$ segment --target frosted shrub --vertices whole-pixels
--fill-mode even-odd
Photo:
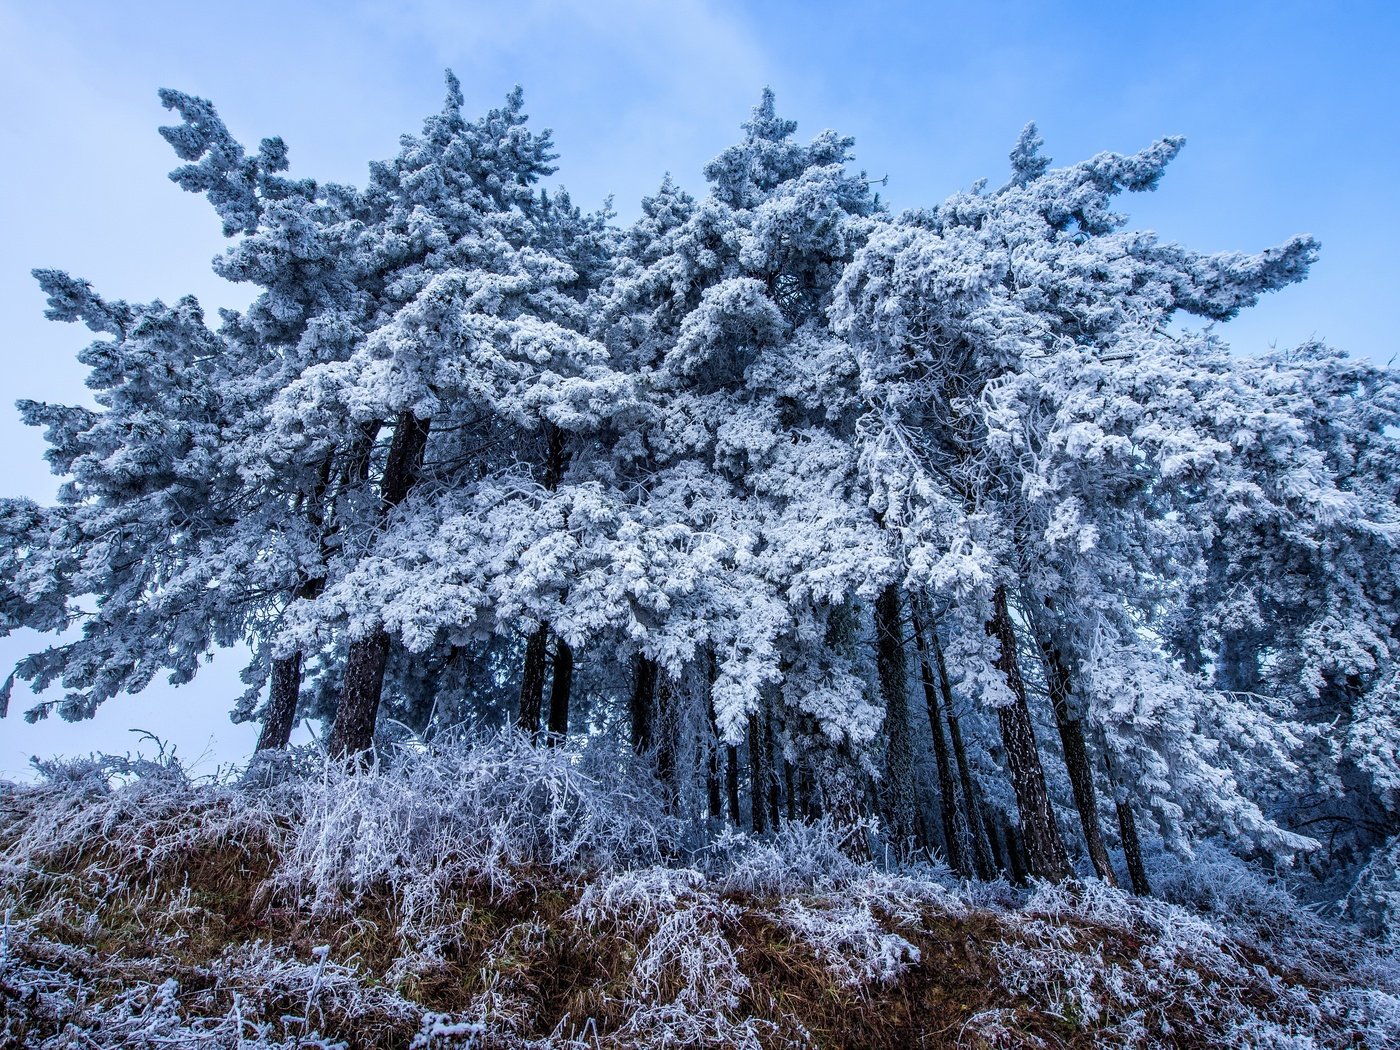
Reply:
[[[655,868],[606,876],[587,886],[567,916],[596,929],[611,930],[627,943],[639,944],[622,1001],[630,1016],[624,1031],[645,1046],[691,1046],[758,1047],[762,1021],[737,1017],[750,982],[740,969],[738,952],[727,933],[739,924],[740,907],[720,899],[697,870]]]
[[[399,954],[390,976],[396,980],[437,970],[460,940],[472,904],[462,898],[468,887],[486,887],[493,896],[514,895],[544,870],[569,879],[595,869],[609,870],[656,862],[673,850],[679,825],[664,814],[649,783],[592,771],[590,756],[560,748],[535,748],[525,735],[505,732],[447,747],[405,750],[378,768],[356,773],[325,763],[317,776],[291,781],[301,819],[294,825],[272,884],[323,913],[347,909],[370,893],[386,892],[397,902]]]
[[[842,851],[843,833],[827,819],[815,822],[786,821],[771,836],[759,837],[728,829],[710,846],[707,867],[725,889],[737,892],[763,893],[785,893],[811,889],[817,886],[841,883],[856,877],[863,870]]]
[[[535,748],[524,735],[508,732],[456,746],[404,751],[391,765],[356,773],[328,763],[317,778],[298,781],[300,822],[293,832],[280,881],[299,888],[318,906],[326,907],[375,889],[390,889],[411,910],[440,896],[448,884],[487,882],[497,892],[512,893],[525,869],[540,867],[559,871],[625,867],[656,862],[676,847],[678,825],[664,814],[649,786],[613,771],[591,775],[588,757],[560,748]]]
[[[319,1034],[329,1028],[390,1031],[417,1016],[417,1007],[388,991],[363,985],[352,972],[321,957],[311,962],[299,962],[281,951],[258,943],[229,949],[211,965],[216,981],[202,990],[186,993],[177,979],[163,975],[163,961],[155,959],[106,960],[106,977],[124,976],[124,988],[104,996],[86,975],[103,972],[104,964],[94,953],[59,944],[38,933],[30,923],[6,924],[4,949],[0,951],[0,1044],[58,1050],[73,1047],[171,1047],[181,1050],[224,1048],[231,1050],[329,1050],[346,1044]]]
[[[644,1044],[683,1046],[759,1046],[758,1026],[752,1019],[736,1018],[741,1008],[741,995],[751,984],[740,970],[737,951],[726,936],[725,927],[737,924],[740,910],[709,895],[663,917],[644,943],[633,966],[625,1002],[634,1011],[626,1028],[642,1037]]]
[[[33,922],[14,922],[7,909],[0,946],[0,995],[5,1006],[0,1034],[0,1044],[18,1044],[24,1020],[35,1026],[59,1027],[78,1014],[83,1000],[79,983],[67,969],[88,962],[88,953],[80,949],[56,945],[36,933]],[[22,1005],[22,1011],[13,1009],[11,1004]]]
[[[115,777],[133,771],[127,760],[111,756],[91,756],[85,759],[34,763],[43,780],[40,784],[14,793],[0,812],[1,830],[8,831],[17,824],[25,829],[9,859],[21,864],[67,849],[100,847],[120,836],[122,847],[141,849],[142,844],[165,839],[173,828],[169,821],[185,813],[191,800],[191,785],[179,767],[144,766],[126,784],[114,784]],[[201,801],[209,801],[209,795],[201,792]]]
[[[956,1045],[962,1047],[988,1048],[988,1050],[1040,1050],[1051,1045],[1026,1032],[1016,1011],[1005,1008],[996,1008],[979,1012],[968,1019],[959,1030]]]
[[[234,845],[248,845],[253,852],[267,854],[280,835],[274,814],[265,797],[247,795],[224,783],[194,783],[174,761],[160,763],[109,756],[97,756],[75,762],[35,763],[46,781],[10,791],[0,784],[0,839],[9,844],[0,858],[7,900],[23,887],[31,889],[33,911],[78,919],[81,910],[150,891],[152,881],[177,878],[192,856]],[[81,887],[70,886],[72,879],[63,869],[79,855],[87,861]],[[59,870],[40,884],[32,876],[51,867]]]
[[[853,988],[892,983],[920,961],[920,950],[902,935],[884,930],[876,916],[880,913],[907,930],[922,931],[925,907],[948,915],[967,912],[960,898],[942,883],[952,877],[945,867],[927,867],[892,873],[854,862],[843,850],[844,832],[826,819],[813,823],[789,821],[772,834],[761,838],[731,831],[715,841],[707,858],[717,886],[726,892],[791,898],[802,893],[805,899],[788,899],[766,914],[769,919],[805,944],[840,985]]]
[[[212,966],[219,975],[218,994],[235,996],[243,1015],[253,1021],[270,1023],[281,1021],[303,1032],[316,1031],[400,1032],[414,1028],[422,1010],[388,989],[365,982],[357,970],[331,960],[327,946],[313,948],[309,958],[297,958],[286,950],[257,941],[228,948]],[[212,989],[190,997],[190,1007],[197,1012],[211,1012],[217,1008]],[[288,1017],[297,1017],[300,1021],[288,1022]]]
[[[204,1047],[256,1050],[299,1046],[332,1048],[343,1044],[325,1042],[309,1031],[300,1039],[276,1040],[275,1036],[253,1024],[246,1024],[236,1009],[225,1016],[187,1021],[181,1017],[178,983],[172,979],[156,984],[137,984],[110,999],[96,1004],[78,1014],[64,1026],[59,1036],[44,1041],[44,1045],[56,1047],[77,1046],[161,1046],[189,1050]]]
[[[1208,919],[1220,935],[1227,934],[1278,956],[1289,965],[1323,978],[1366,964],[1374,947],[1355,935],[1353,931],[1323,920],[1314,909],[1296,900],[1281,878],[1271,877],[1215,845],[1206,843],[1198,847],[1189,861],[1165,853],[1156,859],[1158,892],[1167,900]]]
[[[1385,945],[1393,952],[1400,953],[1400,835],[1391,839],[1384,848],[1377,851],[1361,871],[1347,899],[1348,913],[1372,936]]]
[[[809,907],[798,901],[792,901],[783,906],[775,916],[779,924],[797,936],[812,949],[824,966],[844,987],[863,987],[871,984],[890,985],[921,959],[919,949],[899,934],[884,931],[866,904],[835,904],[824,907]]]
[[[940,870],[921,866],[905,871],[888,872],[875,869],[868,869],[862,877],[831,893],[831,898],[862,904],[876,911],[890,916],[897,925],[913,930],[922,929],[925,910],[930,910],[946,915],[965,915],[970,910],[960,888],[953,890],[946,879],[939,879]],[[947,876],[946,869],[941,869],[941,875]]]
[[[1395,982],[1392,970],[1390,990],[1358,988],[1345,989],[1320,997],[1319,1008],[1323,1016],[1332,1019],[1335,1025],[1366,1047],[1384,1047],[1396,1044],[1400,1030],[1400,986]]]
[[[1210,918],[1166,901],[1136,898],[1100,883],[1040,885],[1012,919],[1014,934],[992,949],[1005,988],[1075,1026],[1088,1025],[1125,1046],[1152,1046],[1161,1032],[1232,1046],[1308,1047],[1346,1045],[1371,1033],[1396,1031],[1390,1024],[1400,1014],[1392,989],[1354,987],[1362,959],[1325,944],[1308,945],[1298,936],[1271,938],[1274,952],[1265,957],[1252,954],[1250,933],[1258,927],[1260,902],[1270,900],[1284,911],[1265,929],[1325,929],[1319,921],[1273,885],[1207,853],[1195,895],[1223,912]],[[1387,1037],[1365,1045],[1389,1045]],[[1307,984],[1297,981],[1298,971],[1308,976]]]
[[[577,902],[569,911],[568,917],[592,925],[611,923],[628,930],[641,931],[653,926],[665,915],[696,902],[704,896],[705,877],[694,869],[654,867],[607,875],[585,886]]]

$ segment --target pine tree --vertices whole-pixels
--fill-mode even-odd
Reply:
[[[226,391],[228,376],[240,366],[206,325],[198,304],[188,297],[171,308],[158,301],[143,306],[102,299],[88,284],[55,270],[35,271],[48,297],[50,319],[82,322],[100,337],[78,356],[87,366],[98,409],[20,401],[20,415],[29,425],[44,426],[50,465],[64,479],[56,508],[41,508],[27,501],[5,500],[3,560],[6,571],[0,606],[5,631],[21,626],[56,632],[81,621],[83,637],[23,659],[15,673],[40,691],[60,679],[68,691],[57,708],[69,720],[90,717],[99,704],[121,692],[138,692],[162,669],[176,685],[193,679],[208,650],[237,641],[259,612],[258,580],[225,576],[238,553],[227,548],[237,522],[240,480],[223,466],[222,439],[231,411]],[[31,719],[48,713],[47,702],[28,712]]]

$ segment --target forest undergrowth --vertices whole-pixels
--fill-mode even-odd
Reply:
[[[618,758],[602,740],[582,749],[534,747],[520,734],[401,751],[379,767],[350,773],[308,753],[272,755],[236,778],[193,780],[177,762],[105,757],[40,764],[40,783],[0,785],[0,1044],[31,1047],[704,1047],[1400,1046],[1400,967],[1382,947],[1297,905],[1280,884],[1204,846],[1190,862],[1157,857],[1161,899],[1139,899],[1090,879],[1028,887],[960,881],[936,861],[855,863],[832,824],[791,822],[763,838],[670,818],[654,781],[618,771]]]

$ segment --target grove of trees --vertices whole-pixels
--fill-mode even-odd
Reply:
[[[964,876],[1061,879],[1079,871],[1150,893],[1152,851],[1217,839],[1247,858],[1314,871],[1333,898],[1400,830],[1399,386],[1392,372],[1315,343],[1253,356],[1231,353],[1209,327],[1306,274],[1318,246],[1306,236],[1254,253],[1201,253],[1128,226],[1123,195],[1155,190],[1182,140],[1053,168],[1032,125],[1015,142],[1007,177],[895,216],[852,162],[853,141],[826,130],[804,144],[766,91],[738,139],[706,167],[703,199],[664,179],[629,228],[539,185],[554,170],[551,137],[528,130],[521,92],[473,120],[450,73],[445,105],[359,188],[290,177],[282,140],[242,147],[206,100],[163,90],[179,122],[160,131],[181,161],[171,179],[211,203],[230,242],[215,272],[258,289],[248,309],[208,318],[196,301],[126,303],[58,270],[36,270],[54,320],[84,323],[96,338],[80,355],[97,408],[20,401],[24,422],[45,428],[58,501],[0,501],[0,628],[69,634],[19,663],[12,678],[63,692],[27,713],[78,719],[160,675],[191,682],[211,651],[245,642],[254,653],[233,718],[261,720],[260,749],[284,749],[299,718],[323,720],[331,757],[356,761],[453,726],[517,726],[546,746],[577,742],[650,767],[670,808],[706,834],[825,817],[847,830],[852,853],[930,851]]]

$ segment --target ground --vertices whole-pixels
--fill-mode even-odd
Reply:
[[[1221,854],[1202,850],[1191,863],[1157,859],[1161,899],[1141,900],[1091,880],[1035,887],[966,883],[927,861],[883,869],[846,858],[836,828],[792,823],[768,838],[712,834],[666,815],[645,780],[592,776],[588,757],[501,736],[351,774],[293,758],[257,768],[237,783],[194,783],[175,765],[101,760],[52,766],[46,783],[0,786],[0,900],[6,913],[0,957],[0,1044],[39,1047],[601,1047],[725,1046],[782,1047],[1389,1046],[1400,1031],[1400,968],[1377,947],[1295,905],[1282,888]]]

